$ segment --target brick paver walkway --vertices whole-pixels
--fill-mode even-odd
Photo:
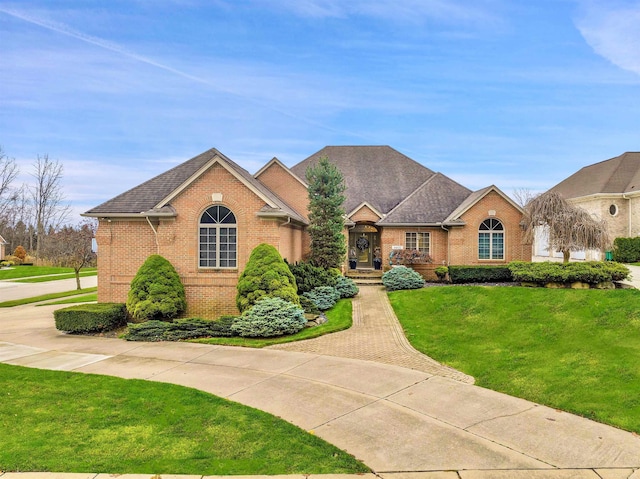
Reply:
[[[347,330],[308,340],[271,346],[269,348],[274,349],[318,354],[373,361],[414,369],[438,376],[442,376],[471,384],[475,381],[472,377],[454,369],[443,365],[414,349],[407,340],[400,324],[388,300],[384,287],[380,286],[360,286],[360,291],[353,301],[353,326]]]

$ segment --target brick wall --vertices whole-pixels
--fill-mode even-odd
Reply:
[[[288,204],[307,219],[308,217],[308,192],[305,186],[298,181],[290,172],[286,170],[279,164],[274,162],[269,167],[262,171],[257,178],[271,190],[283,199]]]
[[[381,217],[375,213],[372,209],[365,205],[364,205],[349,218],[354,222],[366,222],[375,223],[380,221]]]
[[[302,230],[291,227],[281,229],[282,219],[260,219],[256,214],[266,203],[220,165],[216,164],[195,181],[171,202],[178,214],[176,218],[155,220],[153,225],[157,232],[157,238],[147,220],[100,219],[96,238],[99,248],[98,262],[99,280],[98,293],[99,301],[125,302],[130,282],[140,266],[149,255],[157,253],[165,257],[176,269],[185,287],[188,305],[186,316],[198,316],[215,319],[222,314],[236,314],[235,299],[237,281],[254,247],[263,242],[276,246],[285,256],[292,255],[299,256],[303,243]],[[236,215],[238,234],[237,269],[200,269],[198,263],[198,226],[201,215],[212,203],[212,193],[222,193],[222,204]]]

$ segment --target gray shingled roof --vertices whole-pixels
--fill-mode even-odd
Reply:
[[[325,156],[340,169],[345,179],[346,189],[345,209],[348,214],[364,202],[368,203],[384,215],[388,213],[436,173],[388,146],[327,146],[291,168],[294,174],[304,179],[307,168],[314,166],[321,157]]]
[[[259,181],[238,165],[214,148],[213,148],[131,189],[84,213],[85,216],[92,216],[127,215],[138,216],[144,214],[176,214],[170,204],[157,208],[158,204],[177,190],[212,159],[217,156],[224,162],[249,185],[262,194],[270,203],[263,208],[263,212],[272,213],[281,212],[295,220],[304,223],[308,223],[303,217]]]
[[[619,156],[584,167],[552,188],[550,190],[559,193],[566,198],[574,198],[602,193],[630,193],[640,190],[640,152],[627,152]]]
[[[470,190],[440,173],[436,173],[432,176],[395,208],[382,220],[378,224],[382,225],[401,224],[435,224],[444,222],[447,218],[470,194]]]

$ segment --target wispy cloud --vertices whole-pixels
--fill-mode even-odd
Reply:
[[[432,20],[448,23],[496,23],[500,18],[489,8],[482,8],[498,3],[483,1],[472,3],[453,0],[351,0],[347,2],[340,0],[272,0],[268,3],[283,8],[302,16],[314,18],[346,18],[352,16],[363,16],[392,21],[399,21],[413,23],[420,23]]]
[[[607,0],[601,1],[583,1],[581,13],[575,23],[583,37],[595,52],[617,66],[640,75],[640,2],[618,1]]]

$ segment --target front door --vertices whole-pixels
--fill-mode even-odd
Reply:
[[[357,254],[357,268],[373,268],[373,233],[361,233],[357,235],[355,243]]]

